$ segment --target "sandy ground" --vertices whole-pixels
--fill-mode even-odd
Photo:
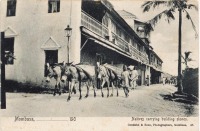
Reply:
[[[59,96],[54,96],[51,94],[41,94],[19,93],[6,93],[7,101],[7,105],[6,110],[1,110],[1,116],[24,116],[47,117],[60,117],[75,116],[79,117],[83,116],[96,117],[110,117],[108,116],[117,117],[121,117],[140,116],[147,117],[154,116],[152,117],[169,116],[175,116],[173,117],[182,116],[180,117],[189,116],[198,116],[198,105],[194,105],[186,104],[165,100],[163,99],[163,95],[167,95],[176,91],[176,87],[169,85],[164,85],[166,86],[160,84],[156,85],[152,85],[148,87],[146,86],[139,87],[135,90],[131,90],[128,98],[125,98],[122,88],[119,92],[119,97],[116,97],[116,90],[114,93],[114,97],[107,97],[102,98],[100,89],[97,92],[97,96],[95,99],[93,96],[93,92],[91,89],[89,98],[83,98],[82,100],[78,100],[79,96],[79,93],[73,94],[71,100],[67,103],[67,98],[68,94],[66,93]],[[83,88],[83,97],[86,92],[86,88]],[[104,90],[104,95],[106,96],[106,90]]]

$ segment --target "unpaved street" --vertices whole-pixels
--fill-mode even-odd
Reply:
[[[128,98],[125,98],[123,91],[120,89],[119,97],[116,97],[116,90],[114,93],[114,97],[107,97],[102,98],[100,95],[101,93],[99,89],[97,92],[97,96],[95,99],[93,96],[93,90],[90,91],[90,95],[87,99],[78,100],[79,96],[79,91],[76,95],[72,95],[71,101],[67,102],[67,98],[68,94],[63,94],[60,96],[54,96],[51,94],[40,94],[18,93],[6,93],[7,101],[7,110],[1,110],[1,115],[6,116],[20,116],[51,117],[57,117],[78,116],[76,117],[83,116],[88,116],[92,117],[94,116],[98,117],[103,116],[117,116],[121,117],[138,116],[142,116],[146,117],[151,116],[196,116],[198,115],[198,105],[194,105],[186,104],[165,100],[163,98],[164,95],[167,95],[176,91],[176,87],[169,85],[164,86],[160,84],[158,85],[152,85],[148,87],[146,86],[139,87],[135,90],[131,90]],[[83,95],[85,95],[85,88],[83,88]],[[106,90],[104,90],[104,95],[106,96]]]

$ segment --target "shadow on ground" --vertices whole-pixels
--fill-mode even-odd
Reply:
[[[195,109],[194,106],[197,105],[198,105],[198,98],[193,95],[189,94],[177,94],[174,93],[170,94],[160,94],[161,98],[162,96],[164,100],[176,102],[181,103],[183,104],[181,106],[186,109],[185,114],[188,116],[190,116],[194,114],[195,113]]]
[[[187,93],[181,94],[171,93],[173,94],[160,94],[161,98],[162,96],[164,100],[166,100],[178,102],[188,104],[198,104],[198,98],[195,96],[191,94],[185,94]]]
[[[53,94],[54,90],[54,87],[45,85],[36,85],[26,82],[28,83],[21,83],[14,81],[10,80],[6,80],[5,82],[5,86],[6,92],[13,92],[17,93],[15,92],[28,93],[32,93],[47,94]],[[64,93],[68,92],[68,88],[66,87],[63,88],[62,86],[62,93]]]

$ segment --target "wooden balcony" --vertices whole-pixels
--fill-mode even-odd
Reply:
[[[153,62],[150,62],[150,66],[151,65],[155,68],[159,70],[162,70],[162,66],[157,64]]]
[[[143,53],[137,50],[134,46],[131,45],[129,46],[131,54],[135,57],[139,58],[142,62],[146,63],[150,63],[149,62],[148,56],[147,56]]]
[[[106,39],[106,36],[109,36],[109,33],[108,28],[98,21],[85,12],[83,11],[82,10],[81,17],[81,26],[85,27],[86,28],[97,35],[104,39]],[[132,57],[138,60],[140,60],[145,63],[149,63],[148,56],[139,51],[133,46],[122,38],[115,33],[114,32],[110,32],[112,33],[112,41],[108,41],[111,42],[118,47],[125,53],[129,53],[133,56]]]
[[[148,56],[141,52],[139,52],[140,58],[141,60],[147,63],[149,63],[149,61]]]
[[[113,42],[112,40],[113,44],[115,44],[119,47],[126,52],[129,52],[129,44],[119,36],[113,32],[112,31]]]
[[[139,52],[134,46],[130,45],[129,47],[130,49],[130,53],[134,56],[138,58],[140,57]]]
[[[102,37],[108,36],[108,31],[107,27],[106,27],[92,17],[88,15],[88,14],[83,11],[82,10],[81,17],[81,25],[90,30],[96,34],[101,36]]]

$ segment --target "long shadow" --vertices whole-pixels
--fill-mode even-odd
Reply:
[[[161,98],[162,96],[164,100],[173,101],[173,102],[182,103],[180,106],[183,106],[181,107],[185,108],[185,114],[188,116],[192,116],[197,112],[198,112],[196,108],[195,110],[195,106],[199,105],[198,104],[198,102],[196,101],[191,101],[191,100],[190,96],[175,96],[172,94],[160,94]],[[198,113],[197,114],[198,116]]]
[[[196,108],[195,110],[194,105],[186,104],[185,104],[182,106],[186,109],[185,113],[187,116],[191,116],[196,112]]]
[[[44,86],[34,85],[30,83],[21,83],[14,81],[10,80],[6,80],[5,82],[5,86],[6,92],[12,92],[10,93],[14,92],[17,93],[15,92],[24,93],[31,93],[46,94],[53,94],[54,90],[54,87],[50,86]],[[68,90],[65,86],[64,88],[62,87],[60,88],[63,88],[62,91],[64,93],[68,92]]]
[[[185,94],[176,94],[172,93],[174,94],[160,94],[161,98],[162,96],[164,100],[168,100],[182,103],[187,104],[198,104],[198,98],[194,97],[193,96],[195,95]]]

